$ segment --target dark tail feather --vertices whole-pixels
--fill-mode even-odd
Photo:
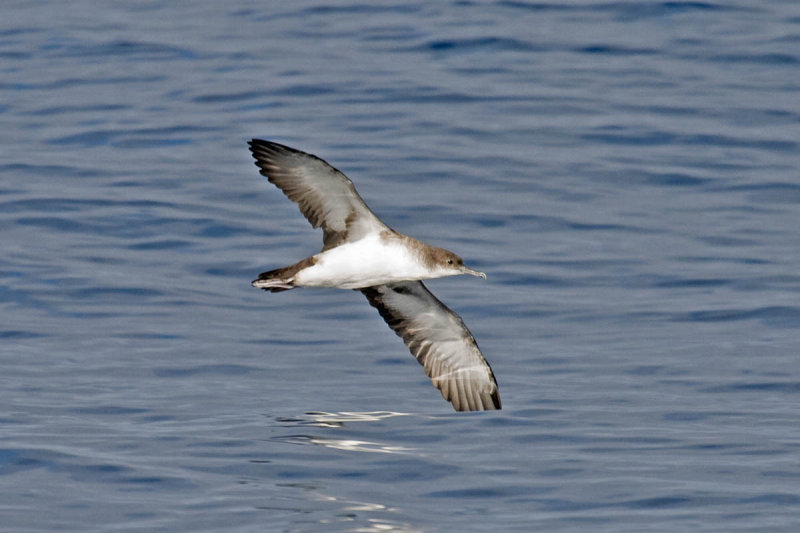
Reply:
[[[276,269],[259,274],[258,278],[252,282],[253,286],[272,292],[278,292],[288,290],[294,288],[294,277],[299,271],[312,266],[316,263],[315,257],[309,257],[287,267]]]
[[[291,278],[295,271],[292,271],[293,267],[286,267],[261,273],[251,284],[255,287],[271,292],[280,292],[294,288]]]
[[[274,293],[293,289],[294,287],[285,287],[287,288],[281,287],[261,287],[263,290]]]

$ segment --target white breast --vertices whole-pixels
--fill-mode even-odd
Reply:
[[[352,289],[360,288],[404,280],[423,279],[430,277],[430,272],[418,261],[415,255],[397,241],[384,241],[376,233],[355,242],[343,244],[314,256],[316,264],[297,273],[294,283],[300,286],[319,286]]]

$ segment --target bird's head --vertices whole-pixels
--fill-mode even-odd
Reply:
[[[466,266],[461,257],[454,253],[442,248],[433,248],[431,252],[431,261],[442,274],[444,276],[464,274],[468,274],[486,279],[486,273],[474,270]]]

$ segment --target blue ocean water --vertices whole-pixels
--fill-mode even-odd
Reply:
[[[4,2],[0,10],[0,520],[2,531],[709,531],[800,531],[800,303],[800,12],[795,1],[732,2],[346,2],[42,2]],[[360,294],[352,291],[298,290],[272,295],[249,287],[254,276],[319,251],[321,239],[286,198],[256,172],[245,142],[253,137],[269,138],[317,154],[349,175],[375,213],[397,230],[454,251],[489,277],[433,280],[428,287],[465,319],[497,374],[504,411],[454,414],[404,347]]]

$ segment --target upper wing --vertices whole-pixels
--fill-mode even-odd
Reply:
[[[427,374],[446,400],[451,401],[456,411],[501,409],[501,405],[496,381],[489,365],[482,355],[473,337],[459,316],[441,302],[419,281],[408,281],[364,288],[360,290],[398,336],[402,337],[411,352],[423,366]]]
[[[323,231],[324,250],[335,246],[343,241],[359,239],[369,232],[388,229],[367,206],[357,192],[350,179],[320,158],[277,143],[258,139],[254,139],[248,143],[262,175],[278,187],[293,201],[297,203],[302,213],[314,227],[322,227]]]

